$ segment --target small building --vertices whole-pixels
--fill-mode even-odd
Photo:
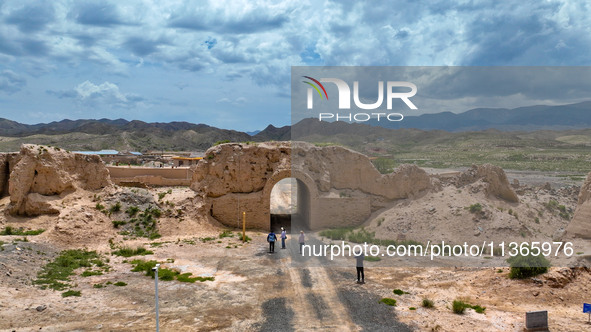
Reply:
[[[204,152],[193,152],[195,153],[191,153],[188,157],[182,156],[178,156],[172,157],[173,165],[173,167],[189,167],[197,164],[199,160],[203,159],[204,155]]]

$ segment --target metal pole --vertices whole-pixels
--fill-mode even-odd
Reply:
[[[243,219],[243,237],[242,235],[243,242],[246,242],[245,237],[246,239],[245,234],[245,221],[246,223],[245,216],[245,212],[242,213]]]
[[[159,310],[158,291],[158,271],[160,264],[156,264],[155,269],[155,302],[156,322],[156,331],[159,332]]]

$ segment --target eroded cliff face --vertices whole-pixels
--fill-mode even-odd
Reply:
[[[108,171],[99,157],[75,154],[57,148],[26,144],[21,147],[20,153],[9,164],[10,171],[8,179],[8,193],[10,197],[9,212],[14,215],[23,215],[30,216],[60,213],[53,203],[63,195],[78,189],[91,190],[101,189],[111,184]]]
[[[589,173],[579,193],[578,202],[573,218],[566,229],[566,233],[570,236],[579,237],[587,239],[591,239],[591,173]]]

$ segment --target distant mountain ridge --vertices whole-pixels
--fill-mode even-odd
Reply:
[[[406,116],[402,122],[377,121],[373,120],[364,123],[322,122],[312,118],[302,120],[293,126],[276,127],[269,124],[264,130],[249,133],[232,130],[221,129],[203,124],[195,124],[187,122],[149,123],[137,120],[130,121],[122,119],[101,119],[65,120],[43,124],[28,125],[0,118],[0,142],[0,151],[17,151],[21,143],[33,143],[59,146],[72,150],[90,150],[111,149],[141,151],[154,150],[171,150],[186,151],[205,150],[217,142],[227,140],[235,142],[281,140],[302,139],[313,141],[321,136],[340,135],[373,135],[377,133],[384,136],[404,138],[421,136],[425,137],[441,135],[441,131],[451,132],[490,131],[513,131],[566,130],[591,128],[591,101],[568,105],[550,106],[541,105],[507,109],[480,108],[457,114],[448,112],[415,116]]]
[[[512,109],[500,108],[477,108],[461,113],[445,112],[415,116],[405,116],[403,121],[398,122],[380,121],[371,120],[367,123],[374,126],[380,126],[393,129],[406,128],[411,128],[425,130],[442,130],[454,132],[467,131],[477,131],[491,129],[495,129],[503,131],[525,131],[579,129],[591,127],[591,101],[581,102],[581,103],[553,106],[541,105],[521,107]]]

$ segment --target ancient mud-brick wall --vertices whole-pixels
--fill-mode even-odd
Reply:
[[[291,177],[297,179],[300,186],[305,186],[307,202],[297,202],[306,206],[307,222],[310,228],[315,229],[324,227],[353,226],[364,222],[371,213],[374,200],[381,199],[391,200],[411,197],[430,187],[430,177],[421,169],[412,165],[403,165],[390,174],[382,175],[374,167],[365,155],[340,147],[320,147],[300,142],[271,142],[255,144],[222,144],[208,150],[204,159],[199,162],[195,168],[191,187],[202,195],[211,207],[210,212],[213,217],[229,226],[239,226],[243,210],[248,216],[248,226],[252,228],[267,229],[269,225],[270,213],[270,194],[273,187],[280,180]],[[335,197],[335,192],[344,190],[356,193],[354,197]]]

